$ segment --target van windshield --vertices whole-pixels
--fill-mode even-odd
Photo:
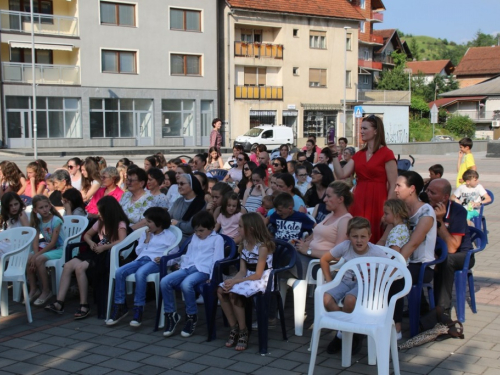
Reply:
[[[251,129],[247,132],[243,135],[245,136],[252,137],[258,137],[261,133],[264,130],[259,128],[254,128],[252,129]]]

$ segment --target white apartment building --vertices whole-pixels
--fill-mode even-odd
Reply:
[[[33,0],[34,13],[37,141],[38,147],[207,146],[212,120],[217,114],[218,103],[217,84],[217,31],[215,26],[217,15],[217,0],[141,0],[130,1],[112,0]],[[31,36],[30,0],[0,0],[1,119],[0,146],[12,148],[33,148]]]

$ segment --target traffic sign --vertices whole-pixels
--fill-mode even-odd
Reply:
[[[437,104],[434,104],[430,111],[431,115],[431,123],[433,124],[437,124],[438,122],[438,109],[436,105]]]
[[[362,106],[355,106],[354,109],[355,118],[362,118],[363,116],[363,110]]]

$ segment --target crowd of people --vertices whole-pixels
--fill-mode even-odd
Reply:
[[[180,286],[185,300],[185,319],[182,337],[189,337],[194,333],[198,319],[195,286],[212,278],[213,264],[224,257],[222,234],[231,237],[239,247],[240,261],[239,272],[221,284],[217,294],[230,325],[230,331],[226,346],[241,351],[247,349],[248,337],[243,299],[265,290],[273,262],[274,238],[292,242],[297,250],[296,277],[303,278],[311,260],[319,258],[327,280],[331,280],[329,264],[342,258],[347,260],[360,256],[388,256],[374,244],[387,246],[399,252],[407,259],[409,270],[415,283],[422,263],[433,260],[437,235],[447,242],[449,254],[447,261],[436,269],[426,268],[424,282],[435,281],[436,303],[446,310],[450,309],[454,270],[460,268],[467,250],[472,248],[468,227],[475,211],[490,198],[478,182],[478,175],[471,152],[473,142],[467,138],[460,141],[460,155],[457,167],[462,174],[453,193],[440,164],[429,167],[430,177],[426,182],[416,171],[399,172],[393,152],[386,146],[383,121],[377,116],[363,118],[360,129],[363,146],[357,153],[344,137],[324,148],[317,147],[315,136],[308,138],[305,148],[292,153],[288,145],[281,145],[276,156],[263,145],[259,145],[248,154],[237,144],[227,162],[221,156],[220,118],[213,121],[212,146],[206,154],[198,154],[188,160],[174,158],[167,161],[162,153],[146,157],[140,167],[127,158],[121,158],[115,166],[109,166],[103,157],[73,158],[51,173],[42,159],[29,163],[24,174],[13,161],[0,162],[1,226],[3,230],[30,225],[38,230],[27,266],[30,302],[59,314],[63,314],[65,298],[75,274],[80,296],[80,307],[74,315],[76,320],[89,317],[88,288],[96,275],[106,273],[106,257],[110,249],[134,230],[147,226],[135,250],[137,259],[117,269],[113,309],[106,324],[115,325],[130,312],[126,304],[125,278],[133,272],[137,275],[131,326],[140,326],[146,298],[147,275],[159,272],[159,262],[165,248],[175,240],[168,227],[175,226],[181,230],[183,241],[190,239],[187,254],[170,266],[174,270],[160,281],[166,319],[164,337],[174,334],[181,317],[175,308],[172,291]],[[83,238],[88,247],[65,264],[57,296],[54,302],[44,262],[62,257],[64,237],[61,228],[65,215],[86,215],[91,223]],[[325,295],[324,302],[327,310],[351,312],[355,305],[357,289],[352,277]],[[399,337],[405,304],[399,299],[394,316]],[[341,350],[340,332],[327,347],[328,353]],[[359,350],[362,337],[354,336],[353,351]],[[396,282],[390,293],[397,293],[403,286]],[[224,178],[216,177],[221,169],[228,170]]]

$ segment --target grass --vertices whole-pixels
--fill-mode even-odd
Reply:
[[[433,128],[428,119],[422,119],[418,120],[410,120],[409,129],[409,138],[410,142],[430,142],[433,136],[432,133],[433,133],[432,128]],[[458,136],[449,132],[442,128],[442,126],[438,124],[435,124],[435,128],[434,135],[450,135],[456,140]]]

